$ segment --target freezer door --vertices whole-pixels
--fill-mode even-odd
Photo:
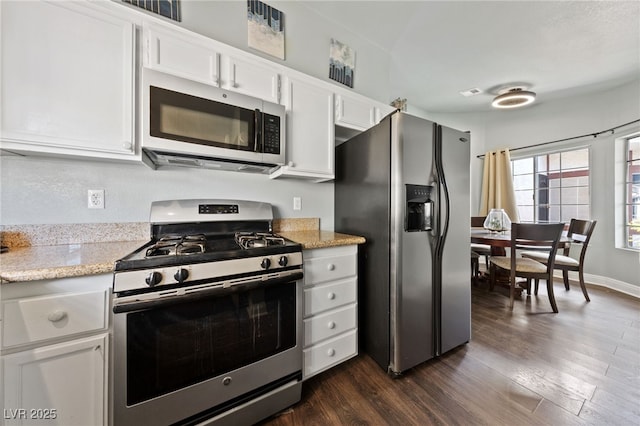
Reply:
[[[441,221],[440,233],[443,239],[440,250],[442,270],[441,269],[439,326],[436,325],[440,335],[437,343],[436,354],[440,355],[470,340],[471,330],[471,302],[469,249],[470,233],[469,219],[470,205],[470,134],[441,126],[442,139],[441,148],[441,162],[444,174],[444,181],[440,183],[440,201],[439,205]]]
[[[391,225],[390,322],[391,342],[390,353],[391,357],[389,369],[391,373],[399,373],[432,358],[434,354],[433,315],[433,279],[431,239],[431,231],[405,231],[407,185],[428,186],[432,180],[434,123],[409,115],[397,113],[392,115],[391,150]]]

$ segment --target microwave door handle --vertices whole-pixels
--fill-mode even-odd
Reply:
[[[262,114],[259,109],[255,109],[254,112],[254,152],[262,152]]]

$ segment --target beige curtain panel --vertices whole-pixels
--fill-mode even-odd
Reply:
[[[509,150],[500,150],[487,152],[484,157],[484,164],[483,183],[480,209],[479,214],[486,216],[492,208],[501,209],[505,210],[512,222],[519,222],[519,217],[516,204],[511,168],[511,163]]]

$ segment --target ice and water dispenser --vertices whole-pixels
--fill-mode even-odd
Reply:
[[[433,209],[434,205],[431,196],[432,186],[406,184],[405,231],[409,232],[430,231],[432,230]]]

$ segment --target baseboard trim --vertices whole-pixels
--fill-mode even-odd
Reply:
[[[640,299],[640,286],[635,285],[611,278],[585,273],[584,275],[585,283],[590,285],[608,288]],[[570,272],[570,281],[578,285],[577,276],[574,279],[573,275],[578,273]],[[553,277],[562,279],[562,271],[555,271]]]

